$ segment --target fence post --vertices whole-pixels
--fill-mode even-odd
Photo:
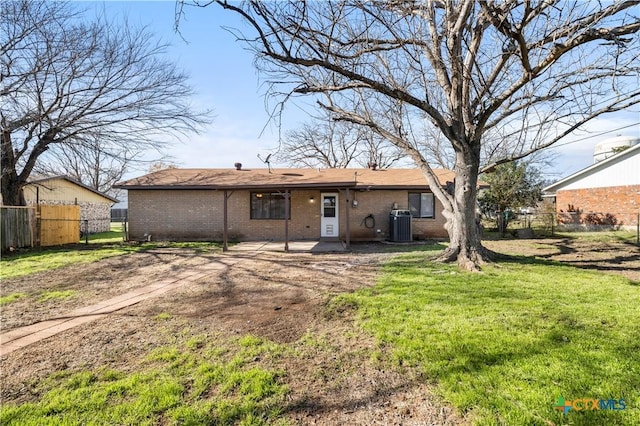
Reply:
[[[89,221],[90,220],[86,219],[82,222],[84,222],[85,238],[85,244],[88,245],[89,243]]]
[[[35,231],[35,247],[41,247],[41,239],[42,225],[41,212],[40,205],[37,205],[36,210],[35,217],[34,221],[35,221],[34,227]]]

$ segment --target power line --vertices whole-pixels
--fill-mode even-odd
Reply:
[[[636,122],[629,125],[605,131],[600,133],[575,140],[566,142],[561,144],[554,144],[553,147],[559,147],[578,142],[597,137],[610,133],[620,130],[635,126],[640,125],[640,122]]]

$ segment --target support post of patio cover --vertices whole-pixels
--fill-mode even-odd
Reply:
[[[223,204],[223,252],[228,251],[228,199],[227,190],[224,190],[223,197],[224,197]]]
[[[284,196],[285,200],[285,243],[284,248],[285,252],[289,252],[289,219],[290,199],[290,195],[289,190],[285,190]]]
[[[228,251],[228,198],[232,195],[234,191],[228,192],[228,190],[224,190],[223,195],[224,200],[223,201],[223,252]]]
[[[346,249],[350,249],[350,193],[349,188],[346,188],[346,242]]]

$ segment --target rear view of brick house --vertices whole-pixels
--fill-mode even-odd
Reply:
[[[229,169],[166,169],[123,182],[115,186],[128,190],[129,238],[133,240],[147,239],[205,241],[220,240],[225,230],[225,203],[226,207],[226,230],[230,239],[241,241],[258,240],[307,240],[330,239],[353,241],[362,240],[383,240],[389,237],[390,214],[392,210],[404,209],[411,211],[412,239],[447,238],[441,204],[434,196],[420,170],[414,169],[246,169],[240,168]],[[448,170],[437,170],[441,186],[453,182],[453,173]]]

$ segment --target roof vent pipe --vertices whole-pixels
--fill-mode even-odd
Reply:
[[[242,163],[237,162],[235,163],[234,164],[234,165],[236,169],[237,170],[241,170],[242,167]]]

